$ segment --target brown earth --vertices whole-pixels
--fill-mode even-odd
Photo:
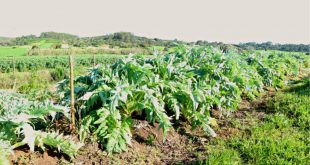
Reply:
[[[195,164],[195,161],[207,159],[208,152],[205,146],[209,141],[211,139],[204,135],[202,130],[198,129],[192,130],[190,125],[186,123],[182,123],[178,124],[177,128],[170,130],[165,141],[164,140],[162,130],[159,129],[159,125],[157,124],[152,125],[145,121],[141,120],[135,120],[134,124],[132,144],[129,148],[127,152],[117,154],[109,155],[105,152],[100,150],[98,144],[89,142],[83,147],[73,163],[79,165],[116,164],[188,164]],[[251,120],[259,120],[263,118],[265,114],[266,102],[267,98],[274,95],[274,90],[268,89],[270,90],[254,101],[243,100],[240,105],[238,110],[234,112],[229,116],[223,117],[215,110],[212,112],[213,117],[217,118],[218,127],[214,128],[218,138],[228,138],[238,133],[240,131],[233,126],[232,119],[238,119],[243,124],[250,125],[253,121]],[[71,162],[63,156],[52,151],[46,152],[39,152],[29,153],[29,148],[25,147],[14,150],[14,154],[11,158],[13,164],[53,165],[56,164],[68,164]]]
[[[25,147],[21,148],[19,148],[14,151],[14,155],[11,156],[12,164],[17,164],[26,165],[30,164],[41,165],[55,165],[59,163],[61,159],[66,160],[63,158],[61,158],[61,156],[54,153],[50,153],[46,152],[42,153],[38,152],[29,153],[29,148]]]
[[[135,125],[140,128],[135,128],[133,135],[132,144],[127,150],[129,151],[118,154],[109,155],[99,149],[98,144],[89,143],[84,146],[74,161],[75,164],[95,165],[96,164],[173,164],[177,162],[183,163],[187,163],[195,161],[199,159],[206,159],[203,157],[201,158],[193,153],[197,150],[201,152],[206,151],[203,146],[203,142],[207,141],[206,137],[193,138],[195,136],[188,136],[192,133],[186,131],[189,128],[182,128],[179,134],[173,129],[169,132],[165,141],[163,141],[163,135],[162,130],[160,130],[158,124],[151,125],[145,121],[135,120]],[[14,151],[14,154],[11,158],[13,164],[53,165],[55,164],[70,163],[63,156],[53,152],[38,152],[30,153],[28,147],[19,148]]]

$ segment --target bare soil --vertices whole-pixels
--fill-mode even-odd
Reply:
[[[79,165],[119,164],[195,164],[198,160],[203,160],[207,158],[208,152],[205,146],[209,141],[209,137],[205,136],[202,130],[198,129],[192,130],[190,125],[187,123],[180,123],[168,133],[166,140],[164,140],[162,130],[159,129],[159,125],[157,124],[152,125],[143,120],[135,120],[134,124],[132,144],[129,148],[127,152],[117,154],[109,155],[105,152],[101,150],[98,144],[89,142],[82,148],[79,154],[73,162],[71,162],[64,156],[52,151],[46,152],[37,151],[33,153],[30,153],[27,147],[16,149],[11,157],[12,164],[50,165],[63,164],[68,164],[73,163]],[[238,133],[240,131],[232,125],[232,119],[237,119],[243,123],[241,124],[251,124],[251,120],[259,120],[263,118],[265,114],[266,103],[266,99],[274,94],[274,90],[268,89],[270,90],[254,101],[243,100],[238,110],[234,112],[228,117],[220,116],[216,109],[212,113],[213,117],[217,118],[218,127],[214,128],[217,134],[217,138],[228,138]]]

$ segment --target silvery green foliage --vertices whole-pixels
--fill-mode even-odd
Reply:
[[[65,136],[56,132],[48,132],[50,133],[40,131],[36,131],[36,134],[35,145],[39,147],[44,150],[45,150],[46,146],[57,150],[57,151],[67,155],[71,159],[73,159],[77,154],[79,150],[83,145],[83,143],[80,143],[72,141],[70,136]]]
[[[1,152],[0,157],[0,165],[5,165],[10,164],[10,160],[8,159],[9,155],[13,153],[12,150],[11,143],[10,145],[9,141],[5,141],[0,139],[0,154]]]
[[[30,101],[24,98],[23,95],[18,94],[11,91],[0,90],[0,138],[1,144],[6,144],[10,146],[9,148],[13,149],[19,146],[27,144],[30,148],[31,151],[34,151],[34,147],[37,146],[44,148],[43,146],[46,145],[52,148],[55,148],[61,152],[68,155],[71,159],[77,153],[77,149],[81,147],[81,143],[75,143],[70,140],[69,137],[65,137],[57,133],[49,133],[37,129],[37,127],[43,127],[40,124],[45,123],[49,120],[53,120],[57,113],[67,114],[65,107],[52,105],[52,103],[47,101],[42,103],[35,101]],[[11,153],[5,152],[7,153],[5,157]]]
[[[109,152],[119,152],[125,150],[127,145],[130,145],[131,136],[130,127],[132,126],[131,122],[131,118],[133,114],[142,116],[151,123],[158,122],[166,137],[168,131],[172,126],[172,119],[177,120],[184,120],[190,123],[193,128],[202,127],[206,134],[212,136],[217,136],[210,125],[215,122],[210,117],[210,110],[217,109],[223,113],[228,114],[237,108],[242,98],[243,97],[252,99],[259,95],[263,90],[264,86],[282,87],[285,73],[292,73],[289,69],[299,67],[299,60],[288,55],[276,54],[240,54],[233,51],[224,53],[218,49],[211,47],[194,47],[190,48],[181,46],[166,55],[159,54],[150,59],[146,59],[130,56],[127,58],[118,61],[109,67],[96,67],[90,70],[88,75],[78,77],[75,81],[75,87],[74,91],[77,98],[77,105],[81,119],[79,134],[82,142],[90,132],[105,148]],[[68,81],[65,80],[59,84],[60,91],[64,95],[63,102],[68,104],[70,99]],[[278,71],[280,63],[282,67],[286,66],[287,71]],[[285,63],[288,59],[292,58],[291,63]]]

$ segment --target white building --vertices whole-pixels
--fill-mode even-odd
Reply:
[[[62,44],[61,47],[61,49],[69,49],[69,45],[67,44]]]

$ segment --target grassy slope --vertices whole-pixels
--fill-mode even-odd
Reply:
[[[2,57],[17,56],[22,56],[27,54],[28,48],[24,47],[14,47],[16,48],[10,47],[0,47],[0,58]]]
[[[310,146],[309,138],[310,108],[310,82],[309,77],[306,79],[298,82],[291,87],[286,89],[281,92],[277,92],[275,96],[271,97],[267,97],[267,102],[262,112],[264,117],[260,117],[250,112],[242,119],[230,119],[233,127],[239,130],[235,135],[227,139],[222,139],[212,140],[206,147],[208,150],[208,159],[198,163],[205,164],[310,164],[310,158],[309,150]]]

